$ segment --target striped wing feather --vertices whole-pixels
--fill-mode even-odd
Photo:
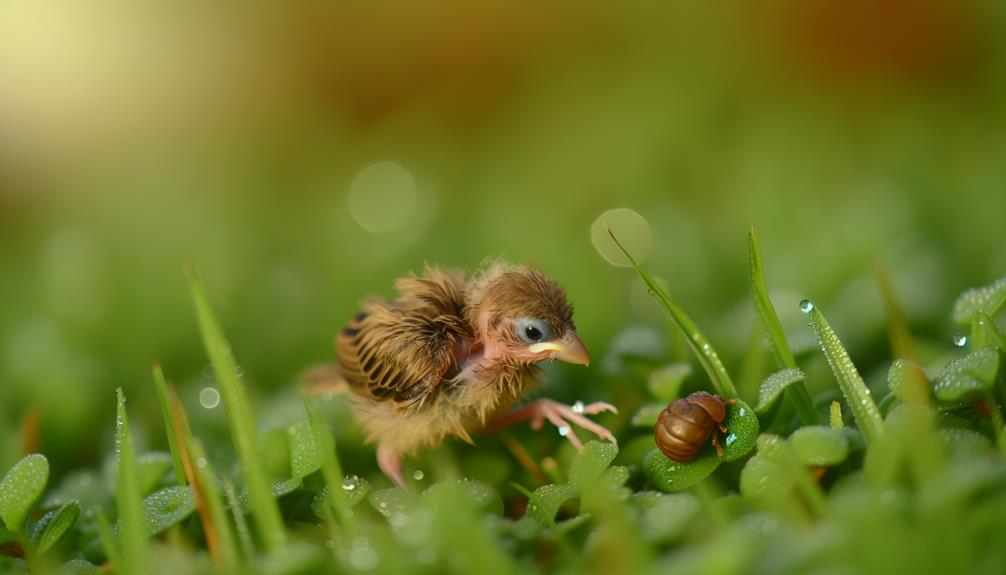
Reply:
[[[463,279],[458,275],[441,271],[435,268],[428,268],[423,276],[402,279],[396,284],[402,295],[394,301],[369,301],[364,304],[363,309],[336,337],[340,371],[355,391],[378,401],[392,401],[406,410],[419,408],[436,393],[442,381],[458,373],[461,351],[472,335],[464,320]]]

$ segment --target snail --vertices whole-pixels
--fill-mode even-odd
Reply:
[[[718,433],[726,433],[727,429],[723,424],[726,414],[726,408],[735,400],[725,400],[719,396],[710,394],[704,391],[699,391],[681,399],[676,400],[660,413],[654,429],[656,446],[669,458],[679,462],[687,462],[694,459],[705,443],[712,437],[712,443],[719,457],[723,457],[723,450],[719,442]]]

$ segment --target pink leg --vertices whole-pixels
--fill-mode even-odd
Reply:
[[[578,409],[549,399],[539,399],[493,421],[486,427],[487,431],[495,431],[522,421],[530,420],[531,429],[538,430],[542,428],[546,419],[557,427],[560,431],[578,450],[582,449],[582,443],[573,430],[571,422],[613,443],[618,443],[613,435],[605,428],[584,417],[584,414],[591,415],[601,413],[606,411],[617,412],[614,406],[601,402],[592,403],[587,405],[578,404]]]
[[[393,450],[383,445],[378,445],[376,456],[379,467],[386,476],[398,487],[405,487],[405,482],[402,473],[402,464],[401,455]]]

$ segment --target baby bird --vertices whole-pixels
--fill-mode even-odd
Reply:
[[[428,266],[424,274],[397,280],[398,299],[365,301],[361,310],[336,337],[338,375],[349,385],[352,406],[371,443],[376,441],[378,466],[393,483],[404,486],[401,457],[440,443],[447,436],[456,436],[470,443],[473,432],[496,429],[528,419],[533,429],[540,429],[547,418],[579,449],[583,446],[569,424],[574,423],[614,443],[615,439],[608,430],[583,416],[616,409],[602,402],[572,407],[542,398],[501,417],[538,379],[541,370],[535,364],[548,358],[588,366],[589,356],[573,325],[572,310],[561,287],[543,274],[528,267],[496,262],[474,277]]]

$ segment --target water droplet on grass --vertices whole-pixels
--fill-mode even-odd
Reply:
[[[952,336],[952,340],[953,344],[957,347],[964,347],[967,342],[967,337],[964,333],[960,332],[955,332]]]
[[[572,409],[574,413],[583,414],[585,410],[585,406],[584,402],[578,400],[573,404]]]
[[[569,434],[571,430],[569,426],[565,425],[558,427],[558,432],[560,436],[565,437]]]
[[[412,475],[415,480],[419,481],[423,479],[425,475],[423,471],[421,470],[415,470]]]
[[[808,299],[804,299],[800,301],[799,306],[800,311],[806,314],[814,310],[814,304]]]

